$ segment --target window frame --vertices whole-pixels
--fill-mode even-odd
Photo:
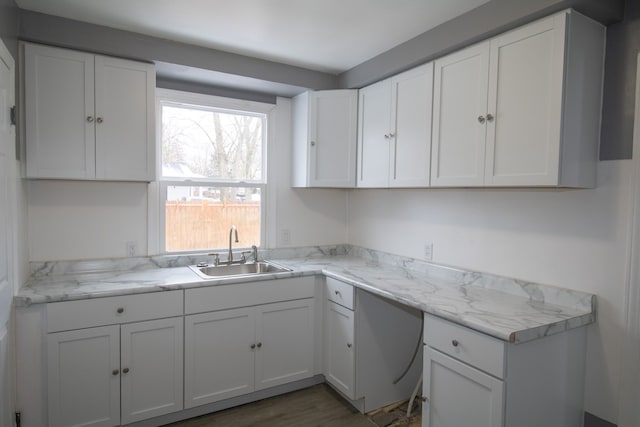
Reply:
[[[224,250],[229,248],[210,248],[179,251],[168,251],[166,247],[166,205],[167,187],[174,186],[234,187],[239,188],[255,187],[260,189],[260,240],[259,247],[266,247],[267,222],[268,165],[267,165],[269,138],[270,114],[276,105],[266,103],[172,90],[156,88],[156,179],[158,191],[158,217],[158,248],[160,253],[168,255],[175,254],[197,253]],[[258,180],[243,180],[204,178],[198,178],[162,177],[162,109],[164,105],[191,106],[195,109],[216,110],[223,112],[238,113],[263,117],[262,142],[261,152],[262,158],[262,177]],[[237,246],[234,250],[248,249],[248,247]],[[242,230],[238,230],[241,237]]]

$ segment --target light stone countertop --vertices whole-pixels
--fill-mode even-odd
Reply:
[[[341,246],[330,248],[310,248],[266,251],[261,254],[266,258],[294,270],[290,272],[253,276],[251,280],[265,280],[321,274],[341,280],[367,291],[399,302],[509,342],[521,343],[595,322],[595,296],[591,294],[487,274],[446,267],[358,247]],[[130,259],[72,263],[35,263],[32,267],[32,277],[15,298],[16,307],[24,307],[33,304],[75,300],[246,282],[247,277],[203,280],[184,265],[198,262],[198,257],[157,257],[153,258]]]

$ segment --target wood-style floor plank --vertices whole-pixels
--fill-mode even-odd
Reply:
[[[369,418],[359,413],[326,385],[322,384],[306,389],[232,408],[215,413],[172,424],[169,427],[207,427],[222,426],[245,427],[261,426],[270,427],[377,427]]]

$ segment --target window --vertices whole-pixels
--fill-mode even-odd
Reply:
[[[246,248],[254,245],[261,246],[264,234],[264,224],[266,177],[266,156],[267,114],[272,105],[166,90],[158,90],[158,115],[160,142],[160,216],[161,230],[160,243],[166,252],[176,252],[221,249],[228,247],[231,226],[235,225],[238,231],[239,243],[234,243],[234,247]]]

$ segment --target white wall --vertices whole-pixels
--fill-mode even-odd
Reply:
[[[30,261],[89,259],[96,258],[122,257],[126,256],[126,242],[132,241],[138,242],[138,254],[145,255],[147,251],[147,183],[127,183],[64,181],[30,181],[28,185],[28,225],[29,257]]]
[[[589,329],[585,410],[607,420],[615,421],[617,416],[618,385],[621,373],[619,367],[622,345],[621,338],[625,323],[624,302],[629,230],[630,225],[632,164],[630,160],[599,162],[597,188],[593,190],[467,190],[463,189],[393,190],[355,190],[349,196],[349,243],[417,258],[423,258],[425,242],[433,242],[433,262],[595,293],[598,297],[598,322]]]
[[[276,128],[274,132],[277,145],[269,147],[269,173],[270,209],[268,213],[268,247],[293,247],[323,245],[346,243],[347,237],[347,200],[348,194],[347,190],[324,189],[294,189],[290,188],[291,178],[291,112],[291,99],[278,98]],[[285,229],[289,231],[289,243],[284,243],[281,232]]]
[[[137,243],[138,255],[155,255],[155,242],[148,246],[148,215],[149,185],[142,183],[30,180],[27,185],[28,201],[28,244],[30,261],[95,259],[126,256],[126,242],[133,241]],[[291,101],[280,97],[270,122],[267,206],[267,246],[272,247],[290,247],[345,243],[347,236],[347,217],[346,212],[347,192],[336,190],[293,190],[289,187],[290,177]],[[278,240],[282,229],[289,229],[290,242],[285,244]]]

